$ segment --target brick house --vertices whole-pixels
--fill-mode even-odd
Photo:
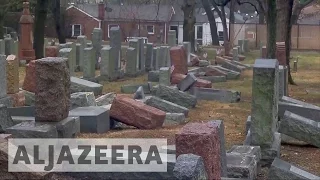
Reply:
[[[167,43],[167,33],[169,29],[169,22],[171,21],[174,11],[173,6],[152,4],[135,6],[136,5],[109,5],[105,8],[105,4],[99,3],[101,4],[86,4],[68,7],[66,11],[67,18],[66,21],[68,32],[68,36],[75,38],[80,35],[85,35],[91,40],[91,34],[94,28],[102,28],[103,32],[103,39],[107,41],[109,40],[109,29],[115,26],[119,26],[122,32],[123,42],[133,37],[147,37],[149,42],[158,43]]]

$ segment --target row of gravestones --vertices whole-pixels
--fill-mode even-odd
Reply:
[[[6,55],[6,56],[10,55],[14,55],[18,56],[19,52],[18,47],[19,47],[19,43],[18,39],[16,39],[12,38],[10,34],[7,34],[5,38],[4,39],[0,39],[0,54]]]

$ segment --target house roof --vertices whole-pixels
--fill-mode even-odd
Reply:
[[[137,19],[149,21],[169,21],[171,17],[173,9],[170,5],[160,5],[156,4],[130,5],[112,5],[108,4],[107,8],[113,10],[110,12],[105,11],[105,19],[108,20],[112,19],[123,20],[132,20]],[[93,16],[94,17],[98,18],[98,4],[80,4],[82,5],[77,5],[77,9],[78,8]]]

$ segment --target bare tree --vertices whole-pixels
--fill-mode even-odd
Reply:
[[[196,21],[194,13],[195,13],[195,9],[196,1],[194,0],[185,0],[181,8],[184,14],[183,33],[183,41],[190,41],[191,43],[191,48],[193,52],[195,49],[195,30],[194,26]]]
[[[213,12],[210,4],[208,0],[202,0],[202,4],[205,11],[207,15],[210,26],[211,35],[212,39],[212,45],[217,45],[218,47],[219,43],[219,42],[217,30],[216,19],[215,21],[214,10]]]

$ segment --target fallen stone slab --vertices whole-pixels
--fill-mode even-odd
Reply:
[[[205,68],[203,67],[196,67],[191,69],[190,70],[189,68],[188,73],[195,73],[196,74],[204,71]]]
[[[227,69],[229,69],[237,72],[241,72],[243,69],[240,67],[239,66],[227,61],[223,61],[222,66],[223,67]]]
[[[279,132],[302,141],[307,142],[315,146],[320,148],[320,122],[317,122],[303,117],[293,113],[286,111],[283,118],[281,119],[280,123]]]
[[[208,177],[205,168],[204,162],[202,157],[192,154],[183,154],[179,156],[178,156],[173,172],[175,178],[179,180],[184,180],[203,179],[208,179]]]
[[[320,179],[320,177],[312,174],[306,171],[301,169],[298,167],[294,166],[289,163],[282,160],[278,158],[276,158],[273,162],[269,171],[268,175],[268,179],[287,180],[299,179],[308,180],[315,180]]]
[[[160,71],[149,71],[148,74],[148,81],[151,82],[159,82]]]
[[[186,91],[190,89],[197,81],[197,78],[192,74],[188,74],[185,78],[178,83],[177,86],[180,91]]]
[[[204,88],[192,87],[189,92],[193,95],[199,100],[205,100],[218,101],[226,103],[236,103],[240,101],[241,97],[241,92],[230,90],[223,90],[207,88]]]
[[[71,77],[71,88],[70,86],[71,93],[80,92],[93,92],[95,96],[102,94],[103,85],[89,81],[82,79],[74,77]]]
[[[140,86],[137,90],[134,95],[134,99],[139,99],[140,100],[145,98],[145,96],[144,91],[142,86]]]
[[[176,154],[178,157],[182,154],[194,154],[202,157],[204,161],[205,168],[209,179],[220,179],[221,177],[220,147],[219,133],[217,128],[212,126],[207,123],[189,123],[182,128],[175,136],[176,144]]]
[[[227,76],[227,73],[215,67],[215,66],[210,65],[206,67],[205,67],[203,71],[205,72],[205,76]]]
[[[163,125],[165,126],[178,125],[185,123],[185,115],[182,113],[166,113],[166,115],[165,120]]]
[[[15,138],[74,138],[80,131],[80,122],[78,117],[70,117],[58,122],[46,122],[26,121],[6,129],[6,133],[10,133]]]
[[[34,117],[35,115],[35,107],[33,106],[25,106],[21,107],[12,107],[7,109],[10,115],[13,116],[25,116]]]
[[[148,99],[144,102],[148,105],[156,108],[166,112],[173,113],[183,113],[185,116],[186,118],[188,115],[189,109],[174,103],[161,99],[157,97],[151,96],[153,97],[147,98]]]
[[[99,97],[95,100],[98,107],[99,106],[103,106],[107,105],[112,104],[113,101],[116,96],[116,94],[112,92],[107,94],[106,94]]]
[[[71,103],[70,106],[70,110],[80,107],[97,106],[95,99],[94,93],[92,92],[79,92],[71,94],[71,98],[70,99]]]
[[[231,60],[233,61],[228,61],[231,62],[233,64],[237,65],[239,68],[243,70],[248,69],[251,67],[238,61]]]
[[[279,112],[278,114],[281,120],[282,119],[283,119],[285,112],[286,111],[293,112],[296,114],[301,116],[315,121],[320,122],[320,109],[311,107],[310,106],[306,106],[298,104],[295,104],[283,102],[279,102],[278,108],[279,108],[278,112]]]
[[[205,67],[210,65],[209,61],[205,60],[199,60],[199,65],[197,66],[201,67]]]
[[[200,76],[198,77],[204,80],[210,81],[212,83],[226,82],[227,81],[227,77],[225,76]]]
[[[125,124],[127,124],[136,127],[140,129],[152,129],[162,127],[163,124],[166,116],[165,112],[150,106],[144,104],[144,103],[136,101],[133,99],[127,97],[121,96],[117,96],[114,100],[110,110],[110,116],[116,119]]]
[[[212,87],[212,83],[209,81],[198,78],[195,78],[198,80],[192,85],[195,87],[201,87],[210,88]],[[173,74],[171,77],[171,83],[174,84],[178,84],[187,77],[187,75],[179,74]]]
[[[70,111],[69,114],[70,117],[79,117],[80,119],[80,132],[83,133],[105,133],[109,131],[110,129],[110,120],[109,111],[104,108],[91,106],[92,107],[79,107]]]
[[[238,72],[228,69],[225,68],[220,66],[215,66],[216,68],[225,72],[226,74],[227,72],[227,79],[230,80],[239,79],[241,74]]]
[[[281,97],[280,101],[288,103],[297,104],[307,107],[313,108],[316,109],[320,109],[320,107],[315,105],[304,102],[287,96],[282,96],[282,99]]]
[[[8,111],[6,106],[2,104],[0,104],[0,133],[2,133],[6,131],[6,129],[14,125],[14,122],[13,122],[11,117]]]
[[[196,106],[197,102],[197,98],[194,96],[189,94],[167,86],[159,85],[153,93],[153,95],[160,98],[168,101],[179,105],[187,108],[194,107]]]
[[[254,158],[255,157],[238,154],[233,154],[227,153],[227,167],[228,177],[233,178],[245,178],[249,180],[253,180],[255,177],[257,169],[257,163]]]
[[[150,94],[151,89],[152,85],[151,83],[146,83],[144,84],[133,84],[121,86],[121,93],[128,94],[134,94],[140,86],[142,86],[145,94]]]
[[[253,157],[255,159],[257,166],[257,168],[253,177],[256,179],[261,170],[261,162],[260,164],[261,156],[261,150],[260,146],[241,146],[235,145],[231,147],[231,149],[227,152],[230,154],[235,154],[240,155]]]

